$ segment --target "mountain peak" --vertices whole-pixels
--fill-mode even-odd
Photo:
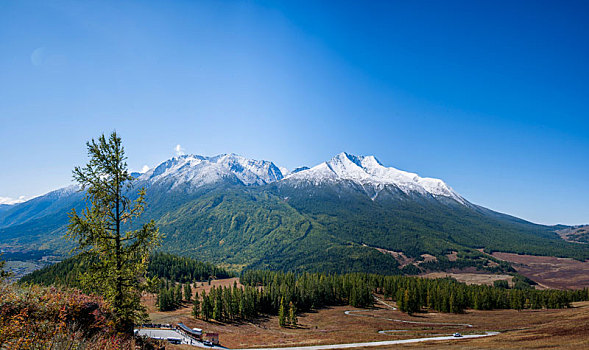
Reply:
[[[144,186],[161,185],[170,190],[177,188],[192,190],[202,186],[222,181],[249,186],[260,186],[276,182],[296,185],[302,182],[315,185],[345,181],[351,181],[360,185],[373,200],[382,190],[393,187],[407,194],[417,194],[438,197],[447,197],[467,206],[467,202],[442,180],[433,178],[421,177],[416,174],[384,166],[374,155],[364,156],[359,156],[346,152],[341,152],[329,160],[311,168],[305,167],[295,168],[291,173],[285,168],[280,168],[270,161],[250,159],[234,153],[205,156],[194,154],[187,154],[176,156],[167,160],[143,173],[132,173]],[[73,188],[66,188],[65,191],[73,191]]]
[[[330,160],[329,162],[345,162],[349,161],[360,167],[365,167],[382,166],[382,165],[375,156],[371,155],[367,156],[358,156],[345,152],[341,152]]]
[[[287,181],[303,181],[315,184],[336,182],[344,180],[352,181],[372,188],[378,193],[387,186],[393,186],[407,194],[415,193],[426,195],[448,197],[462,204],[467,203],[463,198],[440,179],[428,178],[423,178],[414,173],[399,170],[393,167],[385,167],[373,156],[358,156],[343,152],[331,159],[310,169],[292,173],[286,177]]]
[[[139,179],[153,183],[167,184],[174,188],[182,184],[187,184],[192,187],[196,187],[217,182],[224,179],[232,180],[247,185],[261,185],[273,182],[282,179],[283,175],[281,171],[274,163],[267,161],[249,159],[239,155],[231,153],[232,154],[222,154],[210,157],[190,154],[182,155],[172,158],[164,162],[142,175]]]

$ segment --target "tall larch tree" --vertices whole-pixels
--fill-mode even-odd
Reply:
[[[70,220],[67,237],[78,242],[75,250],[88,260],[89,268],[83,277],[83,284],[101,294],[110,304],[117,319],[117,327],[120,332],[132,333],[134,324],[145,317],[145,309],[140,302],[142,287],[142,280],[145,274],[150,251],[159,245],[161,236],[153,220],[133,229],[132,223],[143,213],[145,206],[145,189],[139,189],[136,196],[131,200],[133,179],[128,170],[125,153],[120,137],[114,131],[108,138],[103,134],[96,140],[92,139],[87,145],[89,161],[84,167],[76,167],[73,171],[73,177],[85,194],[87,206],[80,214],[74,208],[69,215]]]

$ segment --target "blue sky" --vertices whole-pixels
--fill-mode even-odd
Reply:
[[[266,159],[289,168],[315,165],[342,151],[375,156],[384,164],[428,176],[441,178],[472,202],[536,222],[577,224],[589,223],[589,21],[588,2],[528,1],[459,2],[433,1],[292,1],[288,2],[218,1],[1,1],[0,14],[0,197],[29,198],[70,183],[72,167],[86,162],[85,141],[115,129],[123,136],[132,170],[154,165],[174,155],[178,144],[188,153],[211,155],[231,152],[258,159]]]

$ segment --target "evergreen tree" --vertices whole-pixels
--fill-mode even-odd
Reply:
[[[406,311],[410,316],[415,311],[413,308],[413,299],[411,298],[412,296],[410,293],[409,289],[408,288],[404,290],[403,297],[403,304],[405,307]]]
[[[158,307],[160,311],[167,311],[171,310],[175,308],[175,303],[172,296],[171,291],[170,289],[163,287],[159,290],[157,301]]]
[[[108,139],[103,135],[87,143],[88,153],[90,160],[85,167],[76,167],[73,172],[73,176],[85,193],[90,205],[79,214],[74,208],[70,214],[67,237],[78,242],[76,249],[88,257],[91,268],[85,273],[84,283],[101,294],[112,306],[116,319],[117,330],[132,334],[134,322],[145,318],[146,312],[140,301],[142,286],[140,281],[145,272],[150,251],[159,244],[160,234],[152,220],[135,230],[123,231],[122,225],[127,225],[142,214],[145,204],[145,190],[140,188],[137,198],[133,201],[126,195],[126,190],[131,188],[133,178],[128,171],[124,149],[120,138],[114,131]]]
[[[282,297],[280,301],[280,304],[278,312],[279,319],[279,323],[280,327],[285,327],[286,325],[286,314],[284,304],[284,297]]]
[[[210,300],[210,297],[206,295],[205,291],[203,289],[202,294],[202,318],[206,321],[208,321],[211,317],[212,319],[212,308]]]
[[[507,280],[497,280],[493,282],[493,286],[497,288],[502,288],[507,289],[509,288],[509,284]]]
[[[192,314],[195,318],[199,318],[201,314],[200,305],[200,298],[197,292],[193,301],[193,305]]]
[[[180,284],[179,284],[175,286],[174,291],[174,299],[176,306],[180,306],[182,303],[182,288]]]
[[[212,295],[214,299],[213,312],[213,319],[217,320],[218,321],[223,321],[223,306],[222,293],[221,288],[214,288],[214,286],[211,290],[211,295]]]
[[[146,278],[146,286],[145,288],[147,292],[152,293],[157,293],[159,288],[160,282],[159,278],[156,276],[152,276],[154,277],[150,277]]]
[[[187,300],[185,301],[190,302],[192,299],[192,289],[189,282],[184,285],[184,300]]]
[[[292,300],[289,304],[289,322],[292,327],[297,327],[297,323],[296,308],[293,303]]]
[[[405,295],[404,290],[400,289],[398,289],[396,295],[396,300],[397,306],[400,311],[405,312],[407,311],[406,306],[405,299]]]

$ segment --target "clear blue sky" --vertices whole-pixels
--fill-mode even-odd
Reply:
[[[123,137],[132,170],[154,165],[174,155],[174,147],[179,144],[189,153],[209,155],[232,152],[253,158],[271,160],[289,168],[317,164],[342,151],[374,155],[386,165],[443,179],[472,202],[540,223],[589,224],[589,3],[585,1],[381,1],[288,1],[279,2],[227,1],[0,1],[0,197],[34,196],[70,183],[72,167],[86,163],[85,141],[116,129]]]

